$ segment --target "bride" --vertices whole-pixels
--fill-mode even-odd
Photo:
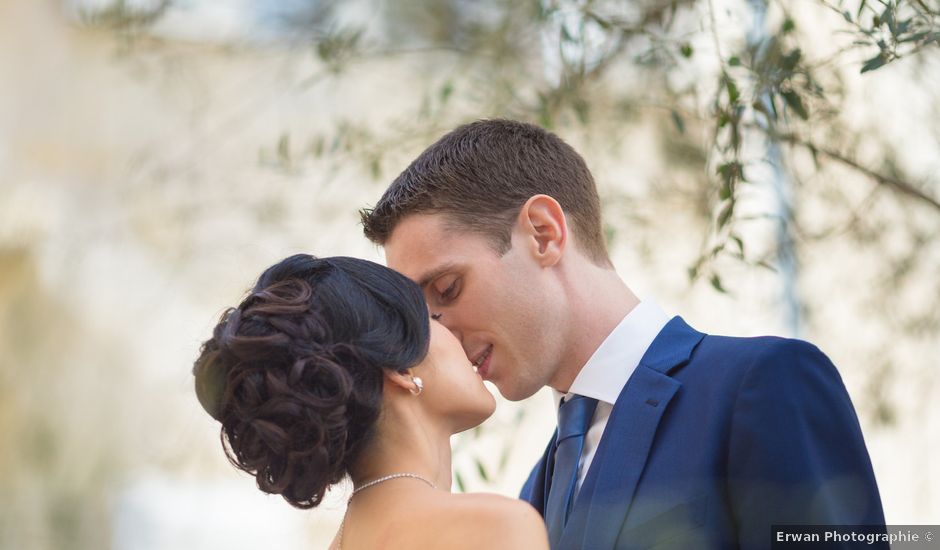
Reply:
[[[349,475],[354,487],[343,522],[331,544],[330,549],[519,548],[548,549],[547,538],[541,516],[526,502],[493,494],[451,494],[451,436],[480,424],[494,412],[495,403],[453,333],[431,318],[419,287],[399,273],[369,261],[345,257],[319,258],[296,254],[267,269],[240,305],[225,312],[194,364],[196,395],[207,412],[220,422],[223,449],[234,466],[253,475],[262,491],[280,495],[298,509],[318,506],[329,488]]]

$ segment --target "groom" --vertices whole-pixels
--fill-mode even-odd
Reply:
[[[422,153],[391,185],[373,209],[363,211],[364,232],[369,239],[384,246],[389,266],[409,276],[423,287],[432,315],[455,334],[481,374],[511,400],[525,399],[546,385],[556,390],[559,426],[520,494],[544,516],[553,549],[663,548],[770,548],[772,524],[884,524],[877,484],[854,409],[836,368],[820,350],[806,342],[773,337],[743,338],[706,335],[633,293],[612,268],[603,235],[599,200],[593,179],[581,156],[558,137],[533,125],[505,120],[483,120],[454,129]]]

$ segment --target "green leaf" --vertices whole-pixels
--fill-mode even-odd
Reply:
[[[509,445],[503,447],[500,458],[499,463],[499,472],[502,473],[504,472],[509,459],[511,454]]]
[[[882,53],[880,53],[875,57],[866,61],[862,67],[860,72],[863,73],[877,69],[881,67],[887,63],[887,57]]]
[[[455,471],[454,475],[454,479],[457,486],[459,492],[463,493],[466,492],[466,487],[462,476],[459,471]]]
[[[765,260],[762,260],[753,265],[763,268],[775,273],[777,272],[777,268]]]
[[[730,118],[726,112],[721,111],[718,116],[718,129],[722,128],[730,122]]]
[[[867,5],[867,0],[861,0],[857,13],[857,17],[860,18],[863,10],[864,10]]]
[[[730,186],[739,180],[744,180],[743,165],[737,161],[729,161],[718,166],[716,171],[722,178],[723,182]]]
[[[362,36],[362,29],[354,29],[340,29],[331,33],[316,44],[316,52],[318,57],[323,61],[329,64],[332,70],[339,71],[343,61],[347,60],[356,53],[356,49]]]
[[[720,186],[719,193],[719,199],[723,201],[728,199],[732,196],[731,186],[726,183]]]
[[[731,56],[728,61],[729,66],[736,67],[741,65],[740,57],[736,56]]]
[[[913,42],[917,42],[931,35],[930,31],[923,31],[921,32],[913,33],[904,37],[899,39],[899,43]]]
[[[742,239],[736,235],[731,235],[730,238],[736,243],[739,252],[742,257],[744,256],[744,244]]]
[[[908,19],[897,23],[896,34],[898,36],[905,34],[909,28],[911,23],[911,19]]]
[[[717,225],[718,229],[723,228],[730,220],[733,214],[734,208],[734,202],[729,200],[722,208],[719,214],[717,221]]]
[[[604,29],[607,30],[611,29],[613,26],[610,21],[596,13],[592,11],[588,11],[584,14]]]
[[[896,37],[897,35],[897,27],[895,17],[895,6],[890,2],[885,8],[885,9],[881,16],[881,20],[886,23],[892,35]]]
[[[441,103],[446,103],[451,96],[454,90],[454,86],[453,86],[452,82],[448,81],[442,87],[440,91],[440,99]]]
[[[737,102],[740,97],[740,93],[733,79],[729,78],[725,78],[725,85],[729,98],[729,102],[733,104]]]
[[[539,112],[539,124],[545,128],[549,129],[553,128],[553,123],[554,123],[553,119],[547,109]]]
[[[729,138],[731,147],[734,151],[738,151],[740,149],[741,141],[741,132],[738,123],[739,118],[730,126],[730,134]]]
[[[759,99],[752,102],[752,107],[757,111],[762,113],[770,120],[776,120],[777,116],[775,111],[768,110],[768,109],[764,102]],[[768,102],[773,103],[773,96],[769,95]],[[774,92],[770,91],[769,94],[772,94]]]
[[[547,94],[543,92],[538,92],[538,119],[540,125],[547,129],[551,129],[553,126],[553,120],[549,104],[549,98]]]
[[[615,240],[617,236],[617,229],[613,226],[609,224],[605,223],[604,226],[605,239],[608,247],[612,247]]]
[[[277,154],[280,161],[285,163],[290,161],[290,153],[289,136],[286,132],[280,136],[278,141],[277,148]]]
[[[717,274],[713,274],[710,279],[710,283],[714,289],[721,293],[727,294],[727,290],[723,286],[720,278]]]
[[[577,118],[580,123],[584,125],[587,125],[589,121],[589,115],[590,107],[588,102],[582,98],[577,98],[573,103],[573,107]]]
[[[801,119],[806,120],[808,119],[808,113],[799,94],[791,90],[781,91],[781,95],[784,99],[786,103]]]
[[[785,19],[781,28],[781,33],[786,34],[792,32],[795,28],[795,22],[789,17]]]
[[[482,480],[489,483],[489,476],[483,464],[479,459],[475,459],[476,464],[478,472]]]
[[[680,134],[685,134],[685,124],[683,119],[676,110],[671,110],[670,112],[672,120],[676,127],[676,128]]]
[[[802,52],[799,48],[795,48],[781,59],[780,65],[782,69],[786,71],[791,72],[795,69],[800,60],[802,56]]]
[[[810,151],[815,167],[818,171],[820,168],[820,163],[818,155],[818,151],[815,145],[809,143],[808,147]]]
[[[314,156],[318,158],[322,156],[324,151],[325,145],[325,140],[323,135],[319,135],[314,142],[311,149]]]
[[[680,48],[680,52],[683,57],[687,58],[691,58],[694,52],[693,47],[688,43],[683,43]]]

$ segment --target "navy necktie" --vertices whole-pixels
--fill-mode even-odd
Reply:
[[[575,394],[570,400],[563,401],[558,412],[558,430],[551,484],[547,500],[545,517],[551,545],[554,549],[560,542],[561,536],[571,508],[577,480],[578,467],[584,443],[584,437],[588,429],[598,400]]]

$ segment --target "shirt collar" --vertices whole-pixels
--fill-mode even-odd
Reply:
[[[567,395],[554,390],[556,405],[560,404],[561,398],[575,394],[593,398],[614,405],[629,378],[656,337],[669,320],[667,315],[652,299],[641,302],[625,316],[601,344],[583,367],[573,382]]]

